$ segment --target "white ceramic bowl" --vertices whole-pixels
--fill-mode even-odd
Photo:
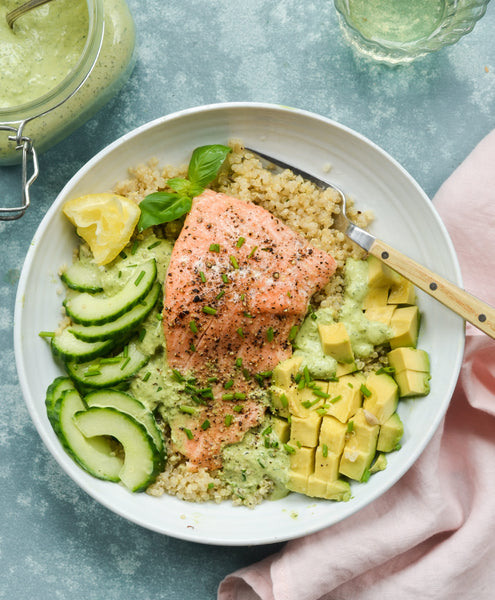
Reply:
[[[431,392],[425,399],[401,400],[399,410],[405,425],[402,450],[390,455],[387,469],[372,476],[368,483],[352,485],[353,498],[346,503],[317,500],[295,494],[274,502],[267,501],[253,509],[222,504],[192,504],[167,496],[156,498],[143,494],[131,494],[120,486],[93,478],[79,468],[63,450],[46,417],[44,402],[46,387],[62,372],[53,359],[48,344],[38,336],[39,331],[55,329],[61,317],[61,286],[57,273],[60,265],[71,260],[76,238],[72,227],[62,215],[60,208],[64,200],[84,194],[107,190],[127,175],[126,169],[155,157],[163,164],[186,163],[193,148],[204,144],[225,143],[233,137],[242,139],[246,145],[273,155],[338,184],[363,208],[372,209],[377,217],[371,231],[410,256],[459,285],[460,273],[454,250],[444,227],[428,198],[403,168],[382,150],[359,134],[325,118],[299,110],[267,104],[233,103],[206,106],[175,113],[146,124],[127,134],[100,152],[68,182],[42,221],[29,249],[20,279],[16,304],[14,334],[18,374],[29,413],[44,443],[66,473],[93,498],[116,513],[146,528],[175,537],[208,544],[239,545],[270,543],[298,537],[321,529],[347,518],[384,493],[408,470],[423,450],[437,428],[447,408],[456,383],[463,353],[464,327],[462,320],[426,295],[419,293],[419,303],[423,316],[419,345],[430,353],[431,361]]]

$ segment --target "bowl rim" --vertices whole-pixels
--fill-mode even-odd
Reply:
[[[132,139],[164,123],[192,115],[214,111],[237,110],[266,110],[285,113],[289,111],[298,113],[304,117],[323,122],[348,134],[369,146],[389,161],[405,175],[425,200],[429,201],[427,195],[407,171],[392,157],[384,150],[363,135],[348,127],[328,118],[309,111],[276,104],[257,102],[227,102],[196,106],[168,114],[143,124],[121,136],[101,150],[79,169],[64,186],[40,223],[34,236],[35,241],[48,228],[55,213],[60,211],[60,199],[96,165],[101,159]],[[56,452],[46,434],[37,421],[27,383],[27,370],[22,355],[21,322],[23,303],[23,293],[27,283],[30,266],[37,252],[36,243],[31,243],[26,256],[19,281],[15,304],[14,325],[14,345],[16,366],[23,396],[32,420],[42,440],[67,475],[74,480],[60,456],[60,450]],[[185,530],[181,533],[164,531],[161,527],[154,527],[117,509],[107,502],[77,479],[75,483],[99,503],[128,520],[148,529],[184,540],[215,545],[253,545],[274,543],[304,536],[322,529],[330,524],[316,524],[302,532],[276,538],[272,536],[237,541],[226,538],[198,538],[197,534]],[[457,375],[451,379],[442,408],[436,415],[421,443],[417,444],[409,456],[402,464],[399,477],[380,486],[377,493],[363,504],[356,502],[338,522],[349,517],[371,502],[380,497],[406,473],[422,453],[438,428],[447,410],[455,388],[462,361],[465,336],[464,332],[458,341],[457,355],[453,371]],[[445,226],[431,203],[432,213],[439,227],[442,231],[456,277],[456,282],[461,285],[461,271],[452,241]]]

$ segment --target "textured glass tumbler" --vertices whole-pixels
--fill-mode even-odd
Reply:
[[[485,13],[489,0],[335,0],[335,6],[337,10],[341,28],[347,41],[362,54],[382,63],[395,64],[408,63],[427,54],[457,42],[461,37],[472,31],[476,23]]]

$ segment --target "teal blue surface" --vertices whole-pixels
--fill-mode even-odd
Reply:
[[[430,197],[473,148],[495,125],[495,6],[492,2],[473,32],[456,44],[409,66],[391,69],[356,58],[341,37],[332,0],[230,0],[226,2],[207,0],[130,0],[138,35],[138,63],[126,87],[106,107],[70,137],[40,157],[40,175],[32,189],[32,205],[22,219],[10,223],[0,222],[0,329],[2,338],[0,396],[0,599],[21,600],[28,598],[85,600],[170,599],[214,599],[220,581],[227,573],[275,552],[281,545],[239,548],[198,545],[150,532],[126,521],[93,501],[68,478],[45,448],[31,422],[23,400],[16,373],[12,335],[15,295],[19,274],[31,240],[43,215],[69,178],[99,150],[134,127],[176,110],[215,102],[250,101],[279,103],[313,111],[353,128],[384,148],[406,168]],[[0,168],[1,198],[14,199],[20,192],[20,167]]]

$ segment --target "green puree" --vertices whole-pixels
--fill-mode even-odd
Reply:
[[[338,321],[343,322],[349,334],[354,355],[358,358],[365,358],[371,355],[375,346],[385,343],[392,335],[391,329],[384,324],[376,321],[371,321],[364,316],[362,309],[362,305],[368,291],[368,265],[366,261],[351,259],[347,259],[345,269],[345,288],[343,304],[339,312]],[[295,339],[295,355],[303,356],[303,365],[308,367],[309,371],[314,378],[329,379],[335,375],[337,364],[333,358],[324,354],[321,345],[318,330],[318,324],[330,324],[334,322],[332,309],[320,308],[306,317]]]
[[[86,0],[58,0],[33,10],[24,15],[15,22],[13,31],[7,24],[6,14],[18,6],[19,2],[11,0],[0,3],[0,107],[6,108],[20,105],[39,98],[49,92],[68,75],[71,70],[77,63],[83,51],[87,39],[89,19]]]

